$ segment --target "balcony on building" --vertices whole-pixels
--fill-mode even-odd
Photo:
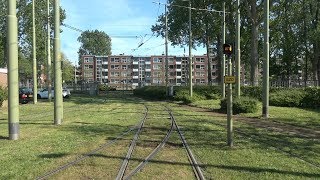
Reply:
[[[108,79],[108,76],[102,76],[102,79]]]
[[[151,72],[151,69],[145,69],[145,72]]]
[[[135,79],[139,79],[139,76],[132,76],[134,80]]]
[[[108,69],[102,69],[102,72],[108,72]]]
[[[145,61],[146,66],[147,65],[150,65],[151,63],[151,61]]]
[[[176,65],[181,65],[183,63],[180,61],[176,61]]]
[[[133,65],[138,65],[139,63],[139,61],[133,61],[133,63],[132,61]]]
[[[176,76],[176,79],[182,79],[182,76]]]
[[[139,69],[132,69],[133,72],[139,72]]]

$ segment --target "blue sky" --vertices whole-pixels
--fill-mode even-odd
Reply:
[[[66,10],[67,19],[63,22],[66,24],[82,30],[96,30],[103,31],[111,37],[112,41],[112,54],[116,54],[125,53],[123,54],[138,56],[161,54],[165,52],[164,39],[160,37],[152,36],[151,26],[155,24],[158,16],[164,13],[164,6],[154,3],[154,1],[163,3],[167,0],[90,0],[92,1],[84,0],[60,0],[62,8]],[[72,63],[78,61],[78,56],[77,52],[81,44],[77,40],[81,33],[62,26],[63,31],[61,35],[61,50]],[[169,55],[188,55],[188,47],[183,48],[170,46],[170,41],[169,44]],[[199,48],[197,52],[193,49],[193,54],[204,54],[205,50],[203,48]],[[137,36],[140,38],[118,38],[112,36]],[[144,45],[137,49],[140,43],[147,41]]]

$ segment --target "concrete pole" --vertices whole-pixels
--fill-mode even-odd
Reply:
[[[233,145],[233,124],[232,120],[233,108],[232,89],[232,85],[230,82],[228,85],[227,108],[227,145],[230,147],[234,146]],[[228,62],[228,76],[232,76],[232,69],[231,55],[229,55]]]
[[[225,65],[226,60],[225,55],[226,54],[222,54],[221,71],[221,86],[222,98],[225,98],[226,94],[225,93],[225,88],[224,77],[226,73],[225,72],[226,63]],[[222,44],[225,44],[226,34],[226,25],[225,21],[226,17],[225,6],[225,1],[223,4],[223,22],[222,39]]]
[[[239,97],[240,97],[241,93],[241,89],[240,88],[241,84],[240,80],[241,80],[240,76],[241,77],[240,73],[241,69],[241,61],[240,52],[241,54],[240,47],[240,0],[237,0],[237,28],[236,37],[237,35],[236,44],[236,96]]]
[[[8,116],[9,140],[18,140],[20,132],[19,129],[19,95],[18,72],[18,30],[17,26],[16,7],[16,0],[8,0],[7,2],[8,4],[7,28],[7,32],[8,60],[8,91],[9,89],[8,96]]]
[[[47,32],[47,80],[48,98],[49,102],[51,102],[52,97],[52,93],[51,88],[52,90],[51,83],[51,41],[50,30],[51,32],[50,25],[50,2],[51,1],[47,0]]]
[[[169,66],[168,63],[168,20],[167,3],[165,6],[165,33],[165,60],[166,65],[165,63],[166,69],[165,68],[166,72],[166,96],[169,96],[169,92],[168,88],[169,80],[168,75],[169,77],[168,66]]]
[[[264,9],[265,13],[264,14],[264,21],[265,19],[264,26],[264,57],[263,76],[263,106],[262,113],[264,118],[268,118],[269,116],[269,0],[265,0]]]
[[[189,89],[190,97],[194,96],[193,95],[193,86],[192,81],[193,77],[192,75],[193,67],[192,52],[191,54],[192,48],[192,34],[191,17],[191,0],[189,0]]]
[[[32,3],[32,21],[33,41],[33,46],[32,50],[33,54],[33,103],[36,104],[37,102],[37,82],[37,68],[36,51],[36,41],[35,19],[35,0],[33,0]]]
[[[62,82],[61,58],[60,49],[60,0],[55,0],[54,3],[54,16],[55,20],[54,25],[54,56],[55,70],[54,97],[54,124],[56,125],[60,125],[62,121],[63,117],[63,111]]]

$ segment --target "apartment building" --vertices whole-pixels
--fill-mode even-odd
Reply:
[[[81,68],[82,72],[81,76],[81,80],[86,83],[90,83],[94,82],[106,84],[110,86],[118,88],[118,89],[132,87],[164,85],[166,84],[166,79],[168,78],[168,85],[185,85],[188,83],[189,75],[189,58],[180,56],[168,56],[168,77],[166,75],[166,68],[165,55],[143,56],[136,57],[128,55],[116,55],[104,56],[84,55],[82,58]],[[199,85],[208,83],[208,61],[206,55],[193,56],[193,83]],[[211,58],[211,67],[212,82],[216,82],[217,76],[217,66],[218,62],[215,58]]]

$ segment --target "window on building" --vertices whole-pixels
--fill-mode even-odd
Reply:
[[[160,65],[154,64],[153,67],[154,70],[161,70],[162,69],[162,65]]]
[[[112,57],[111,60],[111,62],[116,62],[116,63],[120,62],[120,58],[116,57]]]
[[[120,65],[111,65],[111,68],[112,70],[116,70],[120,68]]]
[[[120,76],[120,72],[111,72],[110,75],[112,77],[119,77]]]
[[[84,60],[85,63],[92,63],[93,61],[93,57],[85,57]]]
[[[162,63],[162,58],[154,57],[153,60],[154,63]]]
[[[122,65],[122,69],[125,70],[127,69],[127,65]]]

